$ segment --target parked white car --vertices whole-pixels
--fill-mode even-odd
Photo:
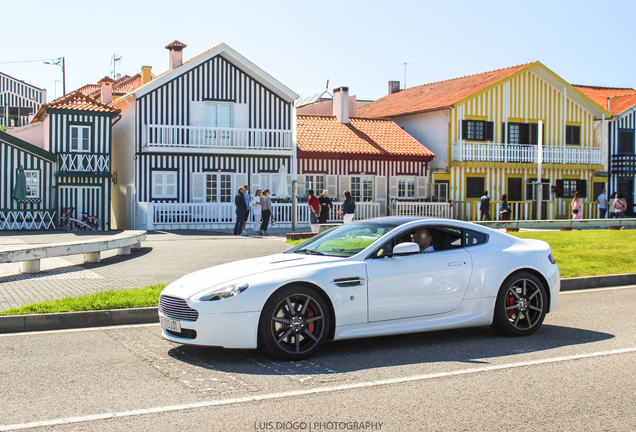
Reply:
[[[229,263],[202,270],[183,277],[167,286],[161,294],[159,312],[164,338],[178,343],[233,348],[260,348],[269,356],[294,360],[304,359],[316,353],[326,341],[488,325],[507,335],[523,336],[531,334],[541,326],[546,314],[555,307],[560,291],[559,271],[548,244],[542,241],[520,239],[498,231],[462,221],[405,217],[385,217],[347,224],[314,237],[281,254]]]

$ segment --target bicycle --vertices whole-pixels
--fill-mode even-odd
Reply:
[[[62,210],[63,216],[59,218],[58,229],[60,230],[71,231],[75,228],[81,230],[97,230],[100,224],[100,222],[96,215],[90,215],[86,212],[82,212],[82,219],[80,220],[73,217],[74,206]]]

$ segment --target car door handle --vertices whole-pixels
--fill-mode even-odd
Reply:
[[[448,266],[460,266],[466,263],[462,262],[450,262],[449,261]]]

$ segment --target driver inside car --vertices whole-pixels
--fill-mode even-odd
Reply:
[[[433,237],[427,228],[422,228],[415,231],[413,235],[413,241],[419,245],[422,253],[434,252],[435,251],[432,245]]]

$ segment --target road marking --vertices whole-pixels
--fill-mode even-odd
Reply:
[[[560,295],[573,294],[584,293],[604,291],[620,290],[627,289],[632,289],[636,288],[636,285],[631,285],[627,286],[611,287],[602,288],[584,289],[580,290],[562,291],[561,290]]]
[[[22,332],[0,334],[0,338],[7,337],[27,336],[60,333],[70,333],[83,332],[94,331],[111,330],[131,328],[148,327],[159,326],[159,323],[150,323],[148,324],[136,324],[130,325],[108,326],[96,327],[82,328],[72,329],[50,330],[44,331]]]
[[[341,391],[359,389],[443,378],[495,371],[548,364],[630,353],[636,353],[636,347],[626,348],[573,355],[539,359],[473,368],[396,378],[307,389],[249,396],[245,397],[220,399],[193,403],[117,412],[110,412],[85,416],[72,417],[9,425],[0,426],[0,431],[11,431],[28,429],[40,427],[47,427],[138,416],[150,414],[173,412],[194,409],[280,399]]]

